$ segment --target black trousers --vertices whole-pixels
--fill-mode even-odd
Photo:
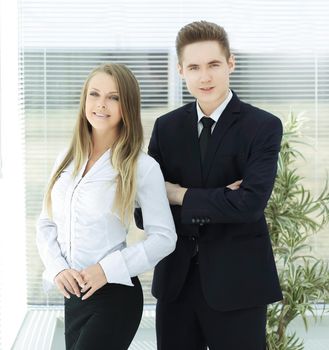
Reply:
[[[215,310],[209,307],[206,302],[201,288],[198,264],[191,264],[191,268],[183,289],[178,299],[170,303],[160,300],[157,302],[156,315],[156,322],[157,342],[158,350],[206,350],[208,345],[210,350],[266,350],[266,319],[267,305],[248,309],[223,312]]]
[[[117,284],[107,284],[98,290],[89,298],[83,301],[74,295],[69,299],[65,299],[65,334],[66,350],[127,350],[138,328],[142,316],[143,306],[143,295],[140,283],[137,277],[131,279],[134,285],[134,287]]]

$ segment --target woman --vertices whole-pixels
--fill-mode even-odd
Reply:
[[[40,255],[46,268],[43,276],[46,290],[54,283],[65,298],[65,338],[67,350],[108,349],[119,350],[128,348],[137,330],[142,315],[143,303],[142,291],[137,275],[152,268],[175,248],[176,234],[166,194],[163,176],[157,163],[141,151],[143,136],[140,112],[140,96],[138,83],[131,71],[122,64],[104,64],[91,71],[84,85],[81,96],[79,113],[74,134],[69,149],[57,158],[45,197],[43,209],[37,224],[37,243]],[[126,235],[136,204],[142,208],[146,239],[132,246],[126,247]]]

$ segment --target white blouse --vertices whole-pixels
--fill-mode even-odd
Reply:
[[[116,188],[116,177],[117,173],[111,165],[109,149],[94,164],[88,172],[83,176],[87,160],[76,177],[73,177],[73,162],[64,170],[54,185],[52,192],[52,219],[50,219],[44,206],[37,223],[37,244],[40,255],[45,267],[43,275],[44,287],[47,292],[54,284],[54,277],[63,270],[71,268],[79,271],[93,264],[100,263],[106,276],[108,283],[117,283],[132,286],[131,278],[152,268],[163,258],[174,250],[177,237],[173,220],[166,193],[163,176],[157,162],[141,151],[137,165],[137,188],[136,205],[142,208],[144,228],[147,238],[133,245],[127,247],[126,242],[127,229],[120,220],[118,214],[112,211],[112,207]],[[66,154],[62,153],[57,159],[53,171],[55,171]]]

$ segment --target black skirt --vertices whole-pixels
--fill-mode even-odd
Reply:
[[[83,301],[74,295],[69,299],[65,298],[65,334],[66,350],[127,350],[135,335],[141,320],[143,308],[143,295],[141,286],[137,276],[131,279],[134,286],[127,286],[119,284],[107,284],[98,290],[88,299]]]

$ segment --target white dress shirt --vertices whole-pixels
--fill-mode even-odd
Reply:
[[[233,96],[233,94],[231,90],[230,89],[228,95],[226,98],[208,117],[214,120],[216,122],[212,125],[211,129],[212,133],[221,115]],[[201,109],[197,100],[197,105],[198,125],[198,133],[199,137],[203,128],[203,124],[202,124],[201,120],[205,115]]]
[[[142,152],[140,153],[137,164],[137,188],[136,205],[142,208],[144,228],[147,238],[133,245],[127,247],[126,242],[127,229],[120,220],[118,214],[112,211],[112,207],[116,188],[116,172],[110,163],[110,149],[98,159],[87,173],[83,176],[87,160],[76,177],[73,177],[73,162],[64,170],[55,184],[52,191],[52,219],[49,218],[45,205],[37,223],[37,245],[42,260],[45,266],[45,270],[43,274],[44,287],[47,292],[54,285],[54,277],[63,270],[71,268],[79,271],[93,264],[100,263],[103,269],[108,282],[132,286],[131,278],[152,268],[163,258],[174,250],[177,237],[173,220],[168,201],[163,177],[159,165],[154,159]],[[54,172],[64,157],[65,152],[58,157],[53,170]]]

